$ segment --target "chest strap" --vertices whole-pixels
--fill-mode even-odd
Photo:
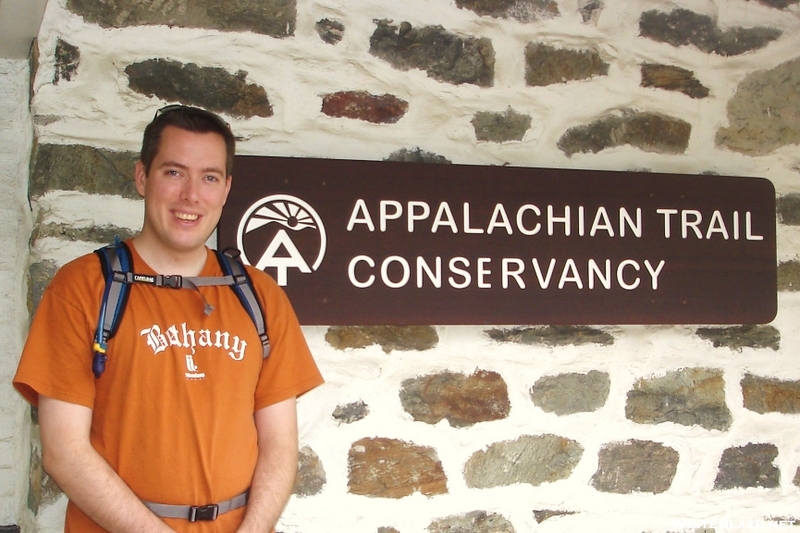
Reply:
[[[197,506],[165,504],[143,501],[144,505],[160,518],[171,518],[184,519],[190,522],[203,521],[214,521],[220,515],[245,506],[248,500],[249,494],[249,490],[228,500],[219,503]]]

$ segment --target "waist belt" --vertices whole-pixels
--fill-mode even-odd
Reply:
[[[190,522],[201,521],[211,521],[216,520],[219,515],[242,507],[247,504],[249,494],[249,490],[228,500],[219,503],[197,506],[165,504],[143,501],[144,505],[160,518],[174,518],[185,519]]]

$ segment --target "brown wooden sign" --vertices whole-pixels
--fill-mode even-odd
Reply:
[[[302,323],[312,325],[441,324],[738,324],[771,322],[777,312],[776,281],[775,191],[768,179],[646,173],[243,156],[237,156],[232,189],[219,226],[219,247],[239,247],[245,261],[272,274],[287,292]]]

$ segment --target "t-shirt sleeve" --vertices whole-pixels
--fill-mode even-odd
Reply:
[[[265,273],[258,271],[254,273],[250,271],[261,298],[266,316],[268,334],[271,348],[269,357],[264,361],[256,390],[255,403],[256,410],[279,402],[292,397],[298,397],[323,383],[323,378],[313,358],[291,304],[284,291]]]
[[[99,295],[88,288],[86,267],[88,263],[78,261],[78,265],[70,263],[59,271],[44,293],[32,322],[13,384],[26,400],[36,406],[40,395],[92,408],[95,395],[94,377],[91,371],[92,359],[93,325],[97,318],[89,318],[92,298],[99,299]]]

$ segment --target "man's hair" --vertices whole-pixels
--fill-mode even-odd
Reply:
[[[157,111],[151,123],[145,128],[140,155],[146,173],[149,173],[150,167],[159,149],[162,133],[165,127],[172,126],[188,131],[198,133],[217,133],[223,137],[226,147],[226,177],[231,175],[235,152],[235,139],[228,124],[215,113],[196,107],[180,105],[169,105]]]

